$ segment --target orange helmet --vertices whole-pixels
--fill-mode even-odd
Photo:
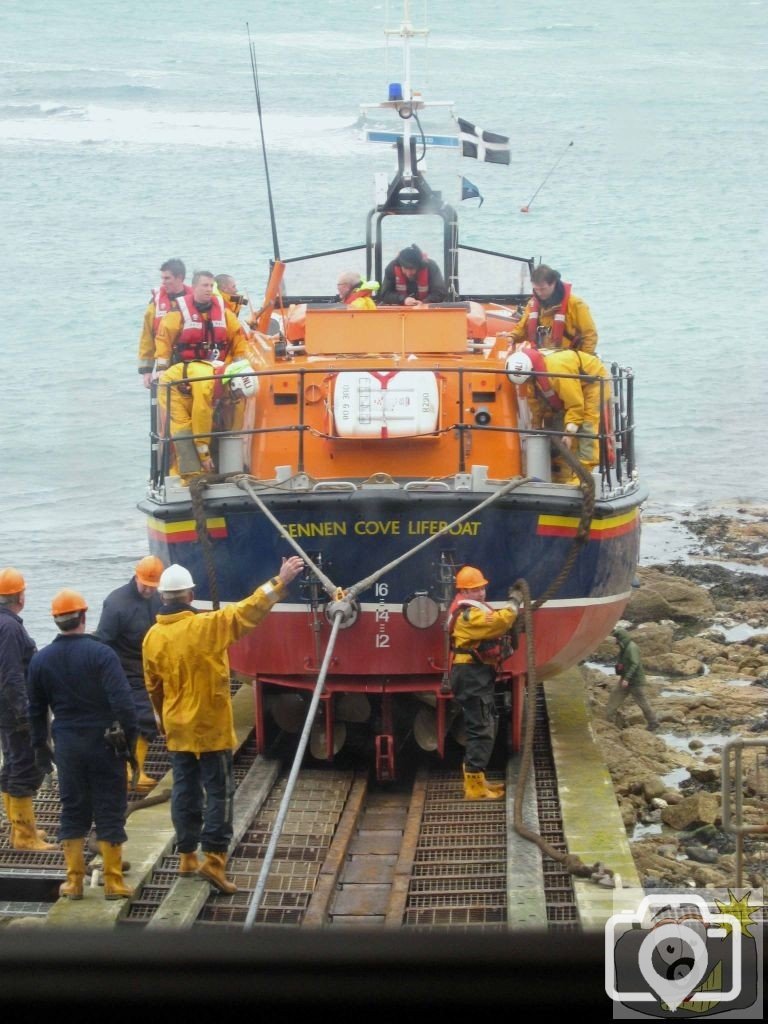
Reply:
[[[0,569],[0,595],[5,596],[14,595],[20,593],[25,590],[25,581],[23,576],[17,569],[10,567]]]
[[[82,595],[73,590],[67,589],[63,589],[55,595],[52,601],[51,608],[51,612],[54,618],[62,616],[74,615],[75,613],[87,611],[88,607],[86,602]]]
[[[474,589],[483,587],[487,585],[488,581],[478,569],[471,566],[464,566],[457,574],[455,580],[457,589]]]
[[[162,562],[158,557],[150,555],[143,558],[138,562],[135,568],[135,572],[136,578],[140,584],[149,587],[157,588],[160,577],[165,567]]]

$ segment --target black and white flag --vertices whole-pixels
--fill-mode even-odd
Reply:
[[[463,156],[499,164],[510,164],[510,141],[508,137],[484,130],[461,118],[458,118],[459,136]]]

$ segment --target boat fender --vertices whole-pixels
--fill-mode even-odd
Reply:
[[[305,339],[306,327],[306,311],[307,307],[305,303],[301,303],[292,306],[289,308],[285,327],[286,339],[289,342],[303,341]]]
[[[484,340],[488,335],[488,328],[485,310],[481,303],[471,300],[468,302],[467,325],[467,337],[474,340]]]

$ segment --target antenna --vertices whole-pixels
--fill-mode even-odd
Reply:
[[[249,23],[246,22],[252,71],[260,130],[261,140],[269,207],[273,246],[274,260],[279,261],[280,257],[270,179],[264,133],[258,74],[254,44],[251,38]]]

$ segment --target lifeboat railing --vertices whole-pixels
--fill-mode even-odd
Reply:
[[[549,377],[568,378],[599,385],[600,428],[588,436],[597,442],[599,457],[594,469],[599,477],[601,495],[608,497],[633,489],[638,481],[635,455],[634,376],[632,369],[612,363],[607,377],[549,373]],[[212,439],[241,438],[273,434],[296,434],[296,473],[326,486],[356,488],[359,484],[351,480],[329,480],[306,464],[305,439],[309,433],[323,440],[345,442],[354,440],[337,433],[319,430],[316,425],[306,421],[306,392],[310,383],[316,386],[317,378],[341,371],[338,367],[282,366],[252,371],[257,378],[296,376],[297,384],[296,421],[286,424],[209,431],[204,434],[185,433],[185,440],[191,441],[204,436]],[[521,439],[535,437],[562,439],[563,429],[483,422],[481,417],[467,418],[464,409],[473,405],[467,378],[479,372],[475,366],[452,367],[437,363],[415,367],[397,366],[398,374],[431,372],[446,378],[454,374],[458,379],[458,415],[454,421],[441,424],[429,432],[388,438],[354,438],[367,444],[382,445],[455,433],[460,437],[493,433],[516,435]],[[152,496],[162,499],[172,463],[173,434],[169,415],[160,415],[159,390],[167,389],[166,409],[170,407],[170,389],[190,382],[154,382],[151,389],[150,461],[149,489]],[[455,474],[465,476],[469,471],[466,443],[458,443]],[[483,375],[506,377],[506,370],[483,367]],[[195,378],[195,383],[219,379],[213,375]],[[420,479],[406,482],[407,487],[421,486]],[[261,401],[258,395],[248,401]],[[365,370],[376,370],[373,365]]]

